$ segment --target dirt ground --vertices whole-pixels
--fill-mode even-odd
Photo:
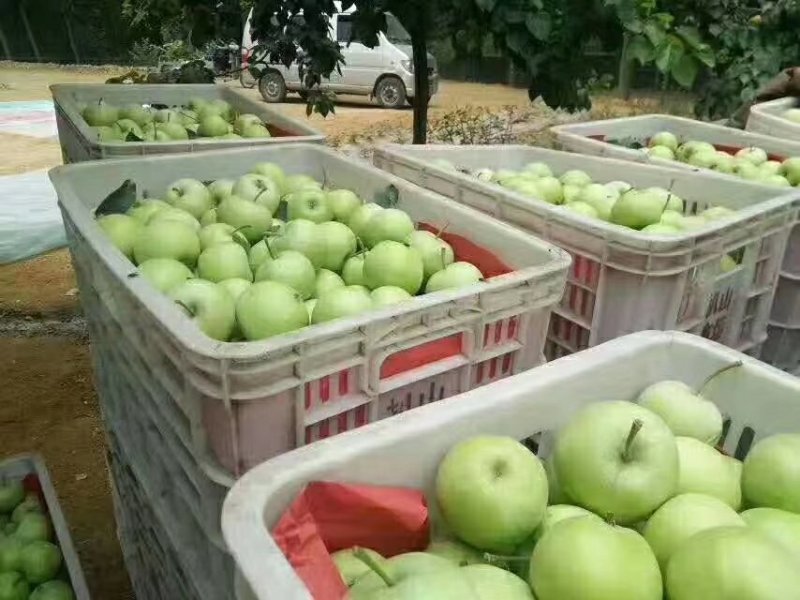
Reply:
[[[0,266],[0,354],[5,358],[0,367],[0,456],[29,451],[41,452],[49,465],[94,598],[101,600],[126,600],[132,597],[116,535],[105,460],[105,442],[92,381],[88,342],[79,336],[61,335],[57,337],[37,334],[34,324],[43,319],[59,324],[80,314],[77,287],[67,251],[62,249],[20,264]],[[0,102],[49,99],[48,85],[60,82],[102,82],[120,69],[69,69],[0,63]],[[370,104],[366,98],[341,98],[336,115],[325,120],[315,115],[311,119],[313,125],[330,136],[350,134],[389,124],[411,126],[412,110],[386,111]],[[451,108],[472,104],[486,106],[529,106],[526,91],[496,85],[444,82],[430,109],[433,118]],[[58,141],[37,139],[18,135],[0,134],[0,176],[60,165],[61,156]],[[594,113],[598,117],[653,111],[653,103],[623,103],[612,98],[601,99]],[[274,107],[292,117],[305,118],[305,107],[297,97]],[[257,90],[245,90],[232,83],[241,92],[258,98]]]

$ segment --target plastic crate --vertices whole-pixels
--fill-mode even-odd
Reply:
[[[800,377],[800,327],[792,328],[771,324],[768,328],[768,337],[763,346],[761,356],[764,361],[782,370]]]
[[[48,516],[52,524],[56,542],[60,548],[63,556],[63,562],[67,577],[77,600],[89,600],[90,596],[83,572],[69,532],[68,524],[60,507],[55,489],[43,459],[39,455],[27,454],[17,456],[0,461],[0,481],[9,480],[23,480],[23,484],[27,491],[36,493],[42,498],[47,509]]]
[[[751,107],[745,129],[752,132],[790,140],[800,143],[800,124],[787,120],[781,116],[788,109],[800,107],[800,101],[796,98],[784,98],[757,104]]]
[[[234,487],[225,502],[222,521],[223,532],[245,581],[251,589],[240,594],[238,599],[279,600],[308,600],[312,598],[268,533],[285,509],[308,482],[322,480],[418,488],[428,492],[428,503],[436,511],[433,484],[438,463],[455,443],[478,434],[506,435],[521,440],[534,440],[540,456],[548,455],[554,438],[551,433],[565,424],[576,410],[592,402],[635,398],[646,386],[659,380],[677,379],[696,386],[717,369],[741,359],[743,366],[713,381],[703,394],[718,405],[726,417],[723,441],[725,450],[741,459],[755,442],[768,435],[800,430],[800,380],[749,357],[698,337],[676,332],[645,332],[631,335],[444,402],[402,416],[391,423],[382,423],[275,458],[249,472]]]
[[[741,181],[724,180],[708,175],[524,146],[388,146],[377,150],[373,161],[381,168],[539,236],[569,251],[574,258],[561,304],[554,308],[545,353],[550,360],[632,332],[650,329],[689,331],[743,351],[756,347],[764,341],[777,278],[789,233],[797,218],[800,194]],[[715,203],[739,210],[735,218],[711,225],[708,229],[671,236],[655,236],[584,217],[462,173],[446,170],[435,164],[435,159],[445,159],[462,168],[520,169],[530,162],[543,161],[558,172],[582,168],[596,181],[625,180],[638,187],[658,186],[671,189],[686,201],[687,212],[695,213]],[[721,271],[720,260],[726,253],[737,257],[740,266],[727,274]]]
[[[87,84],[58,84],[50,87],[55,106],[57,124],[64,163],[80,162],[90,160],[204,151],[247,146],[266,146],[291,142],[324,143],[324,136],[304,122],[286,116],[262,103],[239,94],[227,86],[206,84],[159,85]],[[266,123],[273,137],[267,138],[232,140],[222,140],[198,138],[187,141],[157,142],[99,142],[92,130],[80,114],[79,105],[104,100],[113,104],[144,103],[157,103],[171,106],[185,103],[194,96],[208,100],[221,99],[230,103],[238,112],[256,114]]]
[[[138,373],[132,392],[135,397],[154,396],[166,418],[159,426],[170,427],[207,471],[226,481],[270,457],[302,445],[530,368],[540,361],[551,308],[562,295],[570,258],[564,251],[411,184],[317,146],[289,145],[280,147],[90,163],[53,169],[50,174],[58,193],[85,313],[92,329],[94,343],[116,345],[125,352],[113,369]],[[208,339],[170,300],[139,278],[129,276],[136,269],[109,241],[92,218],[92,210],[122,180],[130,178],[139,184],[139,191],[164,189],[176,177],[218,178],[239,175],[261,160],[275,162],[292,172],[301,172],[326,180],[331,187],[348,187],[370,200],[393,184],[399,190],[399,205],[417,221],[448,228],[444,238],[467,237],[472,251],[491,252],[514,271],[469,287],[418,297],[413,302],[309,328],[260,342],[221,343]]]

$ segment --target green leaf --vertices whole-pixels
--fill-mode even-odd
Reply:
[[[643,36],[636,36],[631,39],[627,48],[628,58],[635,59],[642,65],[649,63],[655,58],[655,50],[651,43]]]
[[[392,208],[397,206],[399,202],[399,191],[395,185],[389,185],[384,190],[376,192],[374,199],[375,203],[384,208]]]
[[[552,28],[552,22],[550,14],[545,12],[539,12],[535,13],[528,13],[526,20],[526,27],[535,38],[540,41],[545,41],[549,38]]]
[[[655,60],[657,68],[663,73],[668,73],[681,57],[685,55],[685,48],[681,40],[675,36],[669,35],[664,40],[662,44],[655,49]]]
[[[713,51],[711,47],[705,44],[701,44],[699,47],[694,49],[693,56],[699,61],[707,67],[710,68],[715,67],[716,61]]]
[[[513,52],[520,55],[524,54],[524,51],[529,40],[527,35],[522,31],[512,31],[506,36],[505,41],[508,48]]]
[[[681,25],[675,29],[675,33],[691,48],[696,50],[706,44],[703,44],[699,31],[696,27]]]
[[[683,54],[671,65],[671,73],[673,78],[681,85],[686,88],[691,88],[697,76],[699,69],[698,61],[692,56],[687,54]]]
[[[651,21],[644,24],[643,31],[646,36],[654,47],[657,47],[663,44],[667,35],[665,30],[656,23]]]
[[[475,0],[476,5],[482,10],[487,12],[491,12],[494,8],[498,0]]]

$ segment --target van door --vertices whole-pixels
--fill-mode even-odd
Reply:
[[[382,72],[383,54],[384,49],[380,44],[380,39],[376,48],[369,48],[359,41],[353,38],[353,19],[352,14],[340,14],[336,15],[335,26],[336,39],[343,46],[342,51],[345,63],[342,67],[342,74],[334,73],[331,77],[331,83],[335,91],[362,94],[371,94],[375,82]]]

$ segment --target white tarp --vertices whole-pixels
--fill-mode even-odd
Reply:
[[[66,246],[66,239],[62,219],[57,203],[57,196],[47,175],[47,171],[43,170],[17,175],[0,177],[0,265],[33,257],[53,249]]]
[[[0,103],[0,133],[9,133],[44,138],[57,137],[57,129],[53,101],[20,101],[18,102],[6,102]]]

